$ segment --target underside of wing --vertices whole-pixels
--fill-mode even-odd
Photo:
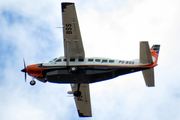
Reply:
[[[81,96],[77,97],[74,96],[74,97],[76,104],[77,110],[80,117],[90,117],[92,116],[91,109],[90,93],[89,90],[89,84],[80,84],[80,88],[79,91],[81,92]],[[76,91],[77,91],[78,85],[79,84],[71,84],[71,86],[73,93]]]
[[[76,12],[74,3],[62,3],[62,10],[63,26],[64,43],[64,47],[65,57],[68,59],[72,59],[76,58],[83,59],[85,57],[83,45],[79,26]]]

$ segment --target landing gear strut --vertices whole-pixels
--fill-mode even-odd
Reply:
[[[77,91],[74,92],[74,96],[76,97],[80,97],[81,96],[81,92],[79,91],[80,87],[80,84],[78,83]]]

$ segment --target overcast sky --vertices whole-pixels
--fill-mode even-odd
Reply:
[[[89,118],[79,118],[77,112],[74,100],[72,96],[67,94],[70,89],[70,84],[64,84],[42,83],[38,81],[35,86],[30,86],[29,82],[32,78],[28,76],[26,84],[24,80],[24,74],[19,70],[23,69],[23,59],[24,57],[27,65],[36,63],[47,62],[52,59],[64,55],[63,46],[63,38],[62,29],[57,27],[62,27],[61,6],[61,2],[68,2],[59,0],[41,0],[37,1],[27,0],[1,0],[0,3],[0,120],[77,120],[81,119],[96,120],[150,120],[180,120],[180,76],[179,72],[180,66],[179,58],[180,48],[180,21],[180,0],[88,0],[75,0],[76,9],[77,13],[86,56],[89,57],[105,57],[117,59],[123,59],[127,60],[139,58],[139,41],[149,41],[150,47],[154,44],[161,44],[158,65],[155,69],[155,87],[147,88],[141,72],[134,73],[118,77],[107,81],[91,84],[90,88],[92,111],[93,117]]]

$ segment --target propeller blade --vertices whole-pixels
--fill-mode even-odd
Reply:
[[[27,76],[26,78],[27,75],[27,72],[25,72],[25,83],[26,81]]]
[[[24,67],[25,69],[26,67],[26,66],[24,58],[23,57]]]
[[[24,58],[23,59],[24,65],[24,69],[20,70],[23,72],[25,72],[25,81],[26,83],[27,74],[26,76],[27,73],[26,68],[26,64]]]

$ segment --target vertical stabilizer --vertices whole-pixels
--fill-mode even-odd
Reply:
[[[152,62],[155,67],[157,64],[158,57],[160,48],[160,45],[153,45],[150,50],[149,45],[147,41],[141,41],[140,44],[140,62],[143,63],[149,63],[151,64]],[[142,71],[145,82],[148,87],[152,87],[155,86],[154,73],[154,69],[152,66],[152,68],[145,70]]]
[[[141,41],[140,44],[140,59],[139,59],[141,63],[153,63],[153,62],[150,49],[149,46],[148,41]]]

